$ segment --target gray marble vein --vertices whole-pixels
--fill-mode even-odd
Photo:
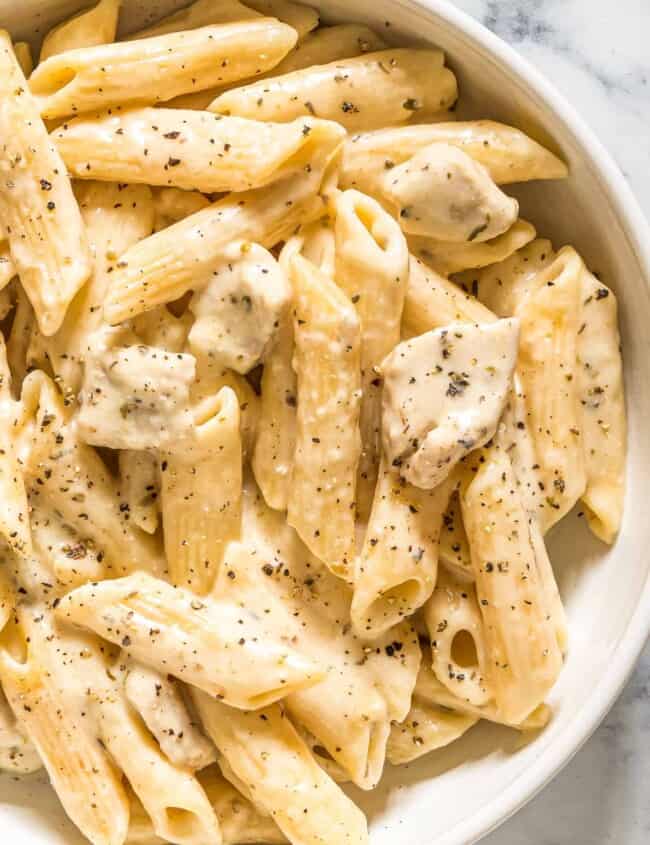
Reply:
[[[536,65],[580,112],[614,156],[646,213],[650,217],[650,4],[650,0],[510,0],[455,0],[456,4],[509,43]],[[491,845],[650,845],[650,650],[648,646],[627,688],[598,731],[557,778],[541,794],[502,827],[482,841]]]

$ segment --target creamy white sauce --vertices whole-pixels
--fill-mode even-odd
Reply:
[[[399,344],[382,364],[384,383],[382,423],[384,449],[389,460],[411,484],[428,489],[440,484],[464,455],[486,443],[494,434],[509,392],[517,357],[519,322],[513,318],[485,324],[452,323],[444,328],[434,330]]]

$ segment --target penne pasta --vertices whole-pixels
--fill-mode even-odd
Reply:
[[[426,266],[411,254],[409,265],[409,280],[405,297],[402,324],[402,331],[408,336],[419,335],[431,330],[443,327],[454,322],[487,323],[497,319],[495,315],[472,295]]]
[[[206,842],[221,843],[222,839],[217,817],[213,808],[199,782],[187,768],[176,766],[168,760],[137,714],[122,695],[107,685],[106,689],[97,686],[91,690],[91,701],[96,712],[99,737],[115,762],[119,766],[153,823],[154,832],[164,840],[184,845],[201,845]]]
[[[319,22],[319,13],[317,9],[308,5],[287,0],[247,0],[247,5],[263,15],[281,20],[297,31],[300,40],[317,27]]]
[[[368,520],[378,472],[381,447],[381,379],[378,368],[383,360],[399,341],[402,310],[409,274],[409,257],[405,240],[398,226],[377,202],[356,191],[350,190],[340,194],[335,200],[335,280],[354,304],[360,321],[361,379],[362,396],[360,414],[361,451],[357,482],[357,510],[361,520]]]
[[[0,678],[5,693],[20,726],[34,745],[66,813],[84,835],[95,845],[121,845],[126,836],[129,820],[129,803],[120,776],[107,752],[98,742],[92,725],[85,713],[85,697],[78,688],[77,671],[88,647],[85,642],[73,650],[53,634],[50,616],[38,607],[28,610],[22,610],[9,642],[5,639],[0,654]],[[61,662],[59,649],[66,660]]]
[[[497,315],[502,317],[514,315],[535,287],[538,275],[554,261],[556,255],[549,240],[536,238],[503,260],[476,273],[467,273],[458,278],[464,288],[475,290],[479,300]]]
[[[296,31],[284,24],[264,18],[250,20],[180,32],[129,42],[116,43],[72,50],[53,56],[38,66],[30,78],[30,87],[39,104],[42,117],[52,119],[126,104],[152,104],[166,101],[183,94],[257,75],[278,63],[296,43]]]
[[[0,226],[0,291],[4,291],[7,286],[16,274],[16,269],[11,254],[9,243],[7,237],[6,233]]]
[[[16,58],[25,77],[29,77],[34,67],[30,44],[23,41],[21,42],[15,42],[13,47]]]
[[[540,704],[526,719],[519,723],[507,723],[498,711],[493,700],[482,707],[478,707],[454,695],[438,680],[429,663],[425,660],[421,665],[414,692],[414,699],[438,707],[442,707],[448,711],[506,725],[521,731],[538,730],[544,728],[548,723],[552,714],[548,705]]]
[[[272,69],[261,74],[254,79],[259,80],[282,75],[318,64],[323,64],[344,59],[385,48],[386,44],[371,30],[366,27],[354,24],[341,24],[333,26],[321,27],[299,39],[295,48],[280,62]],[[168,103],[172,108],[206,109],[218,95],[225,91],[246,84],[255,80],[244,80],[236,83],[179,97]]]
[[[17,775],[30,774],[41,769],[43,765],[36,749],[27,736],[24,730],[15,717],[0,686],[0,770]]]
[[[511,461],[520,496],[528,515],[528,526],[539,578],[546,600],[549,616],[555,628],[558,644],[563,654],[567,652],[568,634],[566,616],[553,570],[543,538],[542,527],[544,520],[544,510],[548,507],[540,482],[539,466],[535,452],[534,442],[527,421],[528,414],[526,404],[517,375],[515,375],[513,390],[508,404],[505,410],[497,436],[497,441],[507,453]]]
[[[586,488],[581,499],[588,509],[587,517],[590,528],[597,537],[607,543],[613,542],[619,530],[622,518],[625,482],[626,425],[621,354],[617,315],[617,302],[614,293],[586,270],[582,277],[581,291],[582,311],[577,343],[577,389],[581,410],[581,425],[584,441]]]
[[[13,264],[35,312],[40,330],[46,335],[52,335],[61,325],[70,302],[91,273],[91,263],[81,217],[65,167],[40,118],[38,107],[12,49],[11,41],[7,33],[0,31],[0,97],[4,103],[0,115],[0,135],[5,139],[0,150],[0,166],[4,175],[0,181],[0,217],[7,235]]]
[[[0,452],[0,535],[11,549],[22,555],[29,555],[32,551],[32,545],[29,516],[29,510],[22,467],[17,454],[13,437],[15,418],[17,412],[16,404],[11,395],[11,378],[4,341],[0,333],[0,441],[2,445]],[[9,585],[5,584],[0,591],[3,597],[0,609],[0,619],[4,623],[13,605],[8,601]],[[1,631],[5,624],[0,624]]]
[[[296,429],[297,381],[293,366],[294,344],[293,317],[286,313],[279,321],[272,345],[265,358],[261,384],[260,414],[254,451],[251,462],[256,481],[270,507],[280,510],[286,510],[295,450]],[[285,274],[289,275],[291,259],[296,253],[300,253],[330,277],[334,276],[335,260],[334,232],[322,220],[304,228],[303,232],[289,239],[280,253],[279,262]]]
[[[159,493],[158,464],[156,456],[150,452],[134,450],[121,450],[118,457],[121,486],[121,497],[127,506],[130,518],[136,526],[149,534],[154,534],[157,530],[159,518]]]
[[[134,710],[138,712],[168,760],[175,765],[194,771],[205,768],[216,760],[216,753],[213,745],[200,730],[191,717],[182,695],[180,687],[176,681],[134,661],[128,661],[124,689],[126,697]]]
[[[558,253],[554,261],[535,276],[531,292],[516,310],[521,324],[518,369],[522,392],[528,409],[528,421],[534,442],[541,482],[545,493],[545,508],[542,515],[542,530],[547,530],[567,513],[584,493],[586,485],[584,448],[580,402],[578,397],[577,334],[579,328],[582,281],[585,268],[577,253],[568,246]]]
[[[153,190],[153,199],[155,218],[154,229],[155,233],[210,205],[210,200],[198,191],[188,191],[175,188],[161,188]]]
[[[427,753],[444,747],[462,736],[478,721],[477,717],[446,709],[421,700],[416,697],[407,717],[403,722],[393,724],[388,744],[387,755],[390,762],[394,765],[401,765],[411,762]]]
[[[287,238],[300,225],[317,218],[323,210],[323,201],[318,192],[325,188],[327,177],[326,167],[339,145],[344,130],[331,123],[321,123],[322,135],[316,140],[317,132],[313,133],[315,143],[314,154],[308,170],[298,178],[280,181],[268,189],[229,196],[142,241],[121,256],[104,309],[105,319],[114,324],[176,299],[197,286],[197,280],[207,281],[215,268],[222,260],[226,247],[234,241],[250,240],[268,248]]]
[[[265,186],[280,179],[299,174],[312,159],[315,144],[323,134],[318,120],[301,118],[287,124],[266,123],[235,117],[220,117],[209,112],[162,108],[142,108],[73,119],[56,129],[52,137],[70,173],[77,178],[166,186],[206,192],[244,191]]]
[[[381,51],[296,71],[282,76],[253,83],[221,94],[209,107],[212,112],[269,121],[290,121],[302,115],[309,115],[338,121],[349,131],[370,129],[411,120],[417,112],[429,113],[448,108],[455,102],[457,95],[456,78],[444,65],[444,56],[440,50],[397,49]]]
[[[16,586],[8,568],[3,565],[0,568],[0,634],[15,613],[17,595],[16,590]]]
[[[97,453],[79,440],[75,425],[54,384],[42,371],[31,373],[24,383],[21,398],[22,407],[14,426],[18,456],[22,465],[31,506],[37,505],[56,512],[57,520],[76,534],[80,542],[69,547],[70,560],[83,561],[88,565],[100,565],[106,574],[120,574],[139,569],[158,572],[164,567],[155,541],[132,524],[123,508],[118,485]]]
[[[281,321],[275,336],[274,343],[266,358],[261,385],[261,400],[260,415],[252,461],[252,466],[255,478],[269,506],[279,510],[286,510],[288,502],[295,447],[296,427],[297,381],[292,365],[294,345],[293,318],[287,315]]]
[[[439,556],[440,560],[455,578],[463,582],[473,580],[468,540],[462,520],[458,491],[452,493],[448,507],[443,516],[443,525],[441,532],[439,547]]]
[[[83,366],[87,357],[92,358],[95,342],[92,335],[102,326],[102,305],[118,255],[139,240],[151,234],[153,227],[153,206],[150,188],[145,186],[92,182],[76,183],[76,193],[94,260],[93,274],[71,302],[65,319],[56,334],[40,340],[54,377],[67,398],[76,397],[82,386]]]
[[[566,165],[559,158],[519,130],[492,120],[445,122],[386,128],[352,137],[345,143],[340,183],[344,188],[353,187],[372,195],[376,193],[378,181],[382,179],[386,171],[405,162],[425,147],[435,143],[442,143],[458,147],[477,162],[485,167],[495,183],[502,184],[532,180],[566,178],[568,171]]]
[[[302,845],[365,845],[368,841],[366,822],[362,813],[320,767],[282,709],[277,705],[256,713],[230,712],[220,702],[212,700],[203,693],[195,691],[193,697],[205,729],[238,778],[250,789],[256,801],[267,811],[290,842]]]
[[[289,273],[294,291],[294,327],[295,343],[294,364],[297,376],[297,408],[295,457],[289,490],[287,520],[296,530],[309,549],[340,577],[348,577],[354,554],[355,490],[360,448],[359,422],[360,388],[360,327],[356,311],[347,296],[326,276],[305,258],[295,254],[290,260]]]
[[[223,777],[216,766],[212,766],[199,774],[198,778],[216,814],[221,832],[223,845],[255,845],[262,842],[266,845],[283,845],[288,841],[270,817],[262,813]],[[135,795],[131,795],[130,825],[126,841],[129,845],[164,845],[165,841],[155,834],[151,820]]]
[[[485,453],[483,463],[477,462],[475,474],[461,496],[464,523],[468,534],[476,585],[476,591],[483,620],[487,653],[487,679],[494,696],[498,712],[506,722],[520,723],[540,704],[556,680],[562,667],[562,656],[537,568],[535,553],[527,527],[528,520],[509,458],[504,452],[494,449]]]
[[[473,585],[460,583],[441,572],[435,590],[422,612],[431,642],[432,668],[439,681],[456,696],[476,706],[485,705],[493,696],[487,680],[488,672],[484,627],[475,591]]]
[[[123,648],[133,658],[202,689],[233,707],[251,709],[262,707],[287,695],[291,691],[316,683],[323,675],[318,665],[278,640],[273,642],[266,640],[263,650],[256,644],[260,623],[250,611],[227,602],[208,598],[199,599],[188,590],[172,586],[143,572],[128,577],[84,586],[68,593],[56,609],[60,618],[91,630]]]
[[[408,238],[409,248],[414,256],[441,275],[445,276],[476,268],[481,268],[503,261],[533,240],[536,233],[532,224],[519,219],[504,233],[484,242],[453,243],[424,236],[415,235]]]
[[[240,411],[237,396],[231,388],[223,386],[210,405],[204,403],[194,415],[193,424],[185,437],[178,441],[177,448],[160,453],[161,507],[165,546],[170,578],[173,584],[189,588],[197,595],[208,595],[219,570],[228,543],[239,538],[241,527],[242,450],[240,432]]]
[[[112,43],[115,39],[121,0],[101,0],[96,5],[72,17],[55,27],[46,34],[40,49],[39,63],[43,63],[50,57],[70,50]]]
[[[190,30],[208,26],[227,24],[256,18],[262,16],[259,12],[237,0],[221,0],[216,4],[211,0],[194,0],[196,1],[164,17],[152,25],[129,35],[123,40],[131,41],[160,36],[181,31]]]
[[[384,762],[389,723],[393,720],[401,721],[408,712],[420,658],[417,634],[410,623],[402,622],[372,641],[372,648],[346,624],[341,628],[340,619],[350,619],[352,592],[320,562],[310,555],[294,531],[287,526],[281,514],[268,509],[259,493],[248,487],[244,497],[244,535],[247,539],[246,549],[230,546],[227,568],[236,571],[236,579],[222,575],[220,588],[225,593],[242,602],[250,601],[249,596],[275,593],[289,611],[292,629],[280,617],[277,621],[271,604],[265,606],[264,618],[271,632],[284,626],[285,636],[292,630],[298,645],[314,658],[327,665],[327,675],[317,685],[288,696],[286,705],[297,724],[317,739],[321,747],[320,755],[330,756],[337,770],[363,789],[373,788],[380,778]]]
[[[443,516],[451,491],[451,485],[443,484],[434,490],[422,490],[407,483],[384,461],[381,466],[363,547],[355,565],[354,582],[354,595],[351,608],[351,620],[357,635],[366,639],[372,639],[386,632],[397,623],[414,612],[426,602],[435,587],[438,569],[438,548]]]

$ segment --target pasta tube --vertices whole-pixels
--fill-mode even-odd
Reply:
[[[115,40],[121,0],[101,0],[96,5],[76,15],[60,24],[48,32],[43,41],[40,52],[39,63],[43,63],[52,56],[74,49],[109,44]]]
[[[534,227],[525,220],[517,220],[507,231],[489,240],[479,243],[475,241],[464,243],[453,243],[424,236],[415,235],[408,238],[409,248],[414,255],[438,273],[445,276],[471,269],[485,267],[504,260],[533,240],[536,233]]]
[[[387,170],[406,161],[423,149],[434,143],[441,143],[456,146],[486,168],[495,183],[502,184],[540,179],[566,178],[568,171],[566,165],[557,157],[518,129],[492,121],[475,121],[423,124],[385,128],[351,137],[344,146],[341,180],[342,188],[353,187],[372,195],[377,192],[378,184]]]
[[[139,572],[125,578],[86,585],[70,592],[56,608],[60,618],[89,629],[123,648],[133,658],[200,688],[237,708],[257,708],[278,700],[293,691],[314,684],[323,676],[317,664],[279,641],[260,640],[260,622],[251,611],[228,602],[205,598],[200,600],[191,592]]]
[[[150,188],[144,186],[92,182],[76,183],[76,193],[94,260],[93,274],[71,302],[63,322],[56,334],[40,340],[56,380],[67,397],[76,396],[82,385],[83,365],[87,357],[91,357],[95,345],[90,336],[102,325],[102,304],[119,254],[141,239],[151,234],[153,227],[153,206]]]
[[[146,451],[130,450],[121,450],[118,455],[122,497],[128,508],[131,520],[141,529],[149,534],[154,534],[158,526],[159,510],[158,500],[159,494],[158,471],[158,462],[154,455]]]
[[[409,265],[409,280],[405,297],[402,324],[402,331],[409,336],[419,335],[431,330],[443,327],[454,322],[487,323],[497,319],[495,315],[472,295],[426,266],[411,254]]]
[[[0,334],[0,441],[2,445],[0,452],[0,535],[8,543],[10,548],[21,554],[29,555],[32,550],[28,502],[23,475],[23,470],[16,452],[14,441],[14,428],[16,412],[16,405],[11,395],[11,377],[4,340]],[[5,617],[5,612],[0,608],[0,618]]]
[[[121,692],[108,688],[91,689],[91,698],[96,714],[99,736],[114,761],[122,770],[152,821],[155,833],[165,840],[183,845],[202,845],[207,842],[221,843],[222,839],[216,815],[199,782],[187,768],[172,765]]]
[[[6,233],[0,227],[0,291],[3,291],[16,274],[16,269],[11,254],[9,244]]]
[[[551,718],[551,711],[548,705],[540,704],[524,721],[517,723],[510,723],[504,720],[493,701],[488,702],[485,706],[478,707],[456,696],[445,687],[438,679],[434,673],[429,662],[425,660],[421,665],[414,691],[414,699],[460,714],[464,714],[472,717],[506,725],[521,731],[538,730],[546,726]]]
[[[71,557],[92,558],[107,572],[114,575],[138,569],[162,572],[163,564],[155,542],[131,523],[122,505],[118,484],[94,449],[79,441],[75,425],[55,386],[43,372],[37,370],[25,380],[21,397],[22,409],[14,429],[18,451],[32,503],[55,510],[60,521],[74,530],[81,540],[81,546],[70,550]]]
[[[0,115],[0,136],[4,138],[0,154],[0,217],[8,237],[12,261],[35,312],[41,332],[46,335],[52,335],[61,325],[70,302],[91,273],[90,257],[80,214],[65,167],[39,116],[38,106],[16,59],[8,34],[0,30],[0,95],[3,105]]]
[[[212,766],[198,774],[198,778],[217,816],[222,837],[223,845],[256,845],[263,842],[267,845],[284,845],[287,840],[270,817],[262,813],[223,777],[216,766]],[[165,841],[155,834],[151,820],[135,795],[131,795],[131,805],[130,824],[126,842],[130,845],[164,845]]]
[[[360,426],[362,447],[357,480],[357,510],[362,520],[368,518],[378,472],[381,446],[380,440],[381,412],[381,380],[378,369],[380,364],[399,341],[402,310],[409,273],[409,257],[405,240],[398,226],[377,202],[353,190],[340,193],[335,202],[336,221],[335,226],[335,280],[354,304],[361,324],[361,395]]]
[[[42,768],[42,762],[36,749],[15,717],[0,686],[0,771],[10,772],[16,775],[29,774]]]
[[[504,413],[497,437],[497,441],[510,457],[519,492],[528,516],[528,527],[542,589],[544,593],[550,618],[555,628],[558,644],[563,654],[566,653],[568,637],[566,616],[555,577],[542,534],[543,515],[546,504],[544,493],[540,485],[539,465],[536,458],[534,442],[527,421],[527,407],[518,378],[515,374],[513,391]]]
[[[449,710],[426,702],[415,697],[409,714],[403,722],[393,724],[387,748],[387,757],[394,766],[411,762],[429,752],[445,747],[463,735],[478,721],[477,717]]]
[[[130,660],[127,665],[127,671],[124,688],[127,699],[135,710],[140,714],[148,729],[156,739],[166,757],[174,764],[194,771],[204,768],[215,761],[215,751],[214,747],[192,720],[177,682],[152,670],[145,666]]]
[[[109,44],[73,50],[51,57],[38,66],[30,78],[30,88],[39,102],[42,117],[50,119],[126,104],[152,104],[165,101],[182,94],[256,75],[276,65],[296,43],[296,31],[277,20],[256,19],[174,33],[136,41]]]
[[[280,62],[272,69],[261,74],[253,80],[246,80],[229,85],[183,96],[170,101],[169,105],[175,108],[206,109],[217,96],[227,90],[261,79],[283,75],[297,70],[344,59],[385,48],[385,43],[371,30],[366,27],[355,24],[340,24],[333,26],[322,27],[300,39],[295,48]]]
[[[374,31],[362,25],[350,23],[320,27],[315,31],[305,36],[289,54],[271,71],[267,72],[267,76],[278,76],[294,71],[384,49],[386,45]]]
[[[463,274],[461,280],[465,287],[472,287],[481,302],[499,316],[513,316],[529,295],[536,287],[536,281],[539,274],[552,263],[556,255],[549,240],[536,238],[501,261],[485,268],[479,272]]]
[[[455,102],[457,95],[456,78],[444,65],[444,54],[437,50],[396,49],[381,51],[292,72],[282,76],[253,83],[221,94],[209,107],[211,111],[261,120],[290,121],[302,115],[310,115],[338,121],[349,131],[369,129],[410,120],[417,112],[430,113],[447,108]]]
[[[287,519],[308,547],[336,574],[347,578],[354,554],[355,496],[356,475],[360,452],[359,418],[360,392],[360,350],[359,319],[351,302],[331,280],[300,254],[290,260],[289,272],[294,291],[295,368],[297,375],[298,400],[295,458],[289,491]]]
[[[622,517],[625,481],[626,425],[621,354],[617,315],[617,302],[614,293],[590,273],[586,271],[582,277],[581,296],[583,305],[577,344],[577,387],[580,404],[585,457],[586,487],[582,499],[588,510],[587,517],[591,531],[604,542],[613,543],[620,526]]]
[[[440,562],[444,564],[458,580],[472,580],[473,576],[468,541],[461,515],[458,491],[452,493],[448,507],[443,516],[443,525],[441,532],[439,547],[439,554]]]
[[[188,191],[176,188],[154,189],[153,195],[155,218],[154,231],[157,232],[210,205],[210,200],[198,191]]]
[[[350,618],[351,591],[322,564],[310,555],[293,530],[286,525],[283,515],[268,508],[259,493],[248,487],[244,500],[244,533],[247,545],[231,544],[216,593],[244,605],[264,595],[264,621],[271,638],[280,630],[310,656],[328,668],[326,676],[312,687],[289,695],[284,703],[296,722],[316,739],[339,771],[363,789],[373,788],[377,784],[383,768],[389,723],[393,720],[402,721],[408,712],[421,656],[416,632],[410,623],[403,622],[372,642],[357,637],[348,625],[340,626],[340,620]],[[278,608],[268,598],[274,595],[282,601]]]
[[[425,603],[435,587],[438,568],[438,547],[443,515],[452,489],[449,484],[444,484],[434,490],[421,490],[405,482],[384,462],[381,467],[363,548],[356,562],[351,618],[356,634],[365,639],[373,639],[389,630],[395,624],[411,614]]]
[[[121,255],[103,313],[110,323],[115,324],[159,305],[176,299],[197,286],[197,282],[206,281],[222,259],[226,248],[232,241],[247,240],[258,243],[268,248],[285,239],[300,225],[317,218],[323,210],[323,201],[318,193],[327,177],[326,167],[339,145],[344,130],[334,124],[321,122],[318,131],[313,130],[314,155],[309,165],[309,171],[296,178],[278,181],[270,188],[229,196],[142,241]]]
[[[423,614],[431,642],[432,658],[432,668],[439,681],[455,695],[472,704],[479,706],[487,703],[492,697],[487,681],[487,656],[483,623],[474,588],[471,584],[461,584],[441,573],[432,596],[425,607]]]
[[[292,365],[294,350],[293,318],[286,314],[276,332],[274,343],[267,356],[262,377],[260,417],[252,460],[252,466],[255,478],[269,507],[286,511],[289,495],[289,489],[295,449],[297,392],[297,380]]]
[[[223,387],[209,407],[205,402],[194,415],[194,422],[188,436],[178,441],[178,448],[160,453],[161,502],[165,548],[171,582],[190,589],[197,595],[208,595],[221,564],[228,543],[240,537],[241,523],[242,450],[240,432],[240,411],[237,396],[231,388]]]
[[[63,124],[51,135],[69,171],[77,178],[167,186],[206,192],[244,191],[264,186],[280,179],[299,174],[311,160],[314,150],[313,131],[317,139],[322,133],[319,120],[300,118],[288,124],[269,123],[233,117],[221,117],[208,112],[163,108],[142,108],[90,117],[81,117]]]
[[[0,679],[8,700],[22,728],[30,738],[43,762],[51,782],[67,814],[84,835],[95,845],[122,845],[126,836],[129,820],[129,804],[119,774],[108,754],[97,741],[92,725],[84,712],[85,697],[78,688],[74,675],[77,662],[84,657],[84,643],[75,650],[66,647],[53,632],[41,607],[27,611],[22,609],[12,640],[25,655],[23,661],[6,646],[0,651]],[[59,649],[62,645],[66,660],[62,661]]]
[[[316,8],[289,0],[247,0],[247,5],[254,9],[261,14],[279,19],[295,29],[300,40],[319,25],[319,13]]]
[[[212,700],[202,692],[194,691],[193,697],[205,729],[227,761],[229,766],[255,797],[255,801],[268,811],[280,829],[294,845],[366,845],[368,838],[366,822],[362,813],[318,765],[306,745],[280,707],[276,705],[254,713],[228,711],[220,702]]]
[[[191,5],[167,16],[155,24],[130,36],[125,40],[133,40],[161,35],[182,30],[194,29],[210,25],[231,23],[263,16],[277,18],[295,29],[300,39],[318,25],[318,12],[308,6],[286,0],[256,0],[252,3],[248,2],[244,5],[236,0],[221,0],[217,5],[211,0],[196,0]]]
[[[221,0],[217,4],[210,0],[196,0],[192,4],[167,15],[152,25],[129,35],[123,40],[131,41],[154,37],[209,26],[226,24],[261,17],[260,13],[237,0]]]
[[[577,334],[580,322],[580,303],[584,265],[574,249],[567,247],[560,251],[554,261],[535,277],[531,293],[516,310],[521,324],[518,371],[528,410],[528,421],[533,439],[547,506],[541,515],[545,531],[564,516],[584,493],[586,486],[584,440],[577,382]]]
[[[535,554],[527,527],[527,517],[508,456],[499,449],[484,454],[484,463],[477,463],[477,472],[461,496],[463,516],[469,540],[478,598],[483,619],[487,652],[487,680],[494,695],[498,712],[505,721],[516,723],[522,721],[538,706],[557,679],[562,666],[562,656],[537,569]]]
[[[19,42],[15,42],[13,47],[16,58],[25,77],[29,77],[33,70],[34,65],[30,45],[26,42],[23,41]]]

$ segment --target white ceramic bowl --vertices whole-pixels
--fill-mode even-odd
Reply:
[[[494,118],[515,124],[560,152],[570,165],[571,177],[562,183],[532,183],[515,190],[522,203],[522,214],[558,245],[572,242],[619,296],[630,428],[627,496],[624,523],[618,543],[609,551],[590,537],[581,520],[568,520],[550,537],[550,548],[570,618],[570,651],[567,664],[551,699],[556,715],[548,728],[522,748],[516,733],[483,723],[448,748],[401,769],[390,771],[379,789],[370,794],[354,793],[371,818],[372,845],[466,845],[475,841],[509,817],[552,778],[589,737],[618,696],[637,659],[650,629],[650,527],[645,508],[650,499],[650,444],[643,425],[650,417],[650,304],[650,231],[621,173],[596,138],[562,96],[510,47],[444,0],[324,0],[319,5],[328,20],[365,21],[392,40],[428,42],[444,48],[460,82],[462,115]],[[41,776],[22,781],[0,780],[0,828],[14,845],[67,845],[81,841],[66,821]],[[0,24],[27,38],[67,13],[87,4],[87,0],[0,0]],[[188,1],[125,0],[127,28]]]

